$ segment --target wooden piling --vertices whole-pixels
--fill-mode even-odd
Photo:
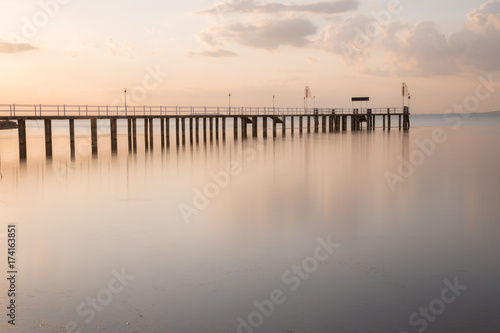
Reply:
[[[257,136],[257,120],[258,118],[254,116],[253,118],[252,116],[252,135],[255,139]]]
[[[149,139],[148,141],[149,134],[148,136],[149,130],[149,123],[147,118],[144,118],[144,130],[145,148],[146,152],[149,148]]]
[[[97,140],[97,119],[93,118],[92,120],[91,118],[91,137],[92,153],[93,155],[97,155],[98,151]]]
[[[234,116],[236,117],[233,117],[233,139],[236,140],[237,140],[238,136],[238,117]]]
[[[149,145],[151,150],[153,149],[154,141],[153,124],[154,126],[154,118],[149,118]]]
[[[165,118],[165,130],[166,142],[166,146],[169,147],[170,143],[170,118],[166,117],[168,118]]]
[[[132,121],[132,133],[133,147],[133,151],[136,152],[137,152],[137,129],[136,118],[133,118]]]
[[[286,118],[287,117],[283,116],[283,121],[281,125],[282,125],[282,136],[285,137],[286,133]]]
[[[316,113],[314,116],[314,133],[318,133],[319,131],[319,117]]]
[[[19,153],[20,161],[25,161],[27,158],[27,150],[26,129],[26,121],[23,119],[19,119],[18,122],[18,129],[19,149]]]
[[[311,116],[306,116],[307,120],[307,132],[310,133],[310,126],[311,120]]]
[[[266,138],[267,138],[267,116],[263,116],[265,117],[262,117],[262,121],[263,133],[263,137]]]
[[[182,117],[181,120],[181,133],[182,145],[185,145],[185,133],[186,129],[185,124],[185,117]]]
[[[70,142],[70,149],[71,159],[74,159],[75,157],[75,132],[74,119],[69,119],[69,124]]]
[[[165,147],[165,131],[164,122],[164,118],[160,118],[160,126],[161,144],[161,148],[164,149]]]
[[[179,146],[180,140],[180,118],[178,117],[176,117],[176,121],[175,125],[176,131],[176,145]]]
[[[224,142],[226,138],[226,118],[224,115],[222,118],[222,138]]]
[[[302,134],[303,132],[303,116],[299,116],[299,134]]]
[[[44,120],[45,134],[45,141],[46,153],[46,157],[51,158],[52,156],[52,138],[51,121],[50,119],[46,119]]]
[[[131,118],[127,118],[127,131],[128,145],[128,149],[130,153],[133,149],[132,136],[132,120]]]
[[[290,128],[292,137],[294,134],[294,118],[296,117],[292,116],[290,118],[291,127]]]
[[[113,152],[117,152],[117,118],[110,118],[110,127],[111,145],[111,151]]]
[[[209,117],[209,130],[210,138],[210,142],[213,142],[213,117]]]
[[[322,132],[325,133],[326,133],[326,128],[327,116],[323,115],[322,118]]]
[[[193,128],[194,123],[193,125],[194,120],[193,117],[190,117],[189,120],[189,128],[190,142],[191,146],[193,143],[193,135],[194,137]]]

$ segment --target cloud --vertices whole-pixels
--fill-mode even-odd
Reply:
[[[231,51],[226,50],[222,49],[217,49],[215,50],[208,50],[197,52],[190,52],[189,55],[196,56],[215,57],[232,57],[237,56],[237,54]]]
[[[16,53],[34,50],[37,49],[37,48],[27,43],[11,43],[3,41],[0,40],[0,53]]]
[[[322,15],[343,13],[349,11],[354,10],[358,7],[359,1],[357,0],[343,0],[315,2],[310,4],[305,4],[301,5],[280,3],[275,2],[269,3],[263,3],[253,0],[226,0],[207,9],[197,12],[199,14],[222,15],[232,13],[250,13],[269,14],[291,12],[305,13]]]
[[[311,44],[314,47],[343,57],[347,64],[351,64],[362,67],[364,72],[391,75],[405,75],[424,76],[457,74],[468,70],[472,67],[483,70],[492,71],[500,70],[500,62],[498,58],[500,51],[500,2],[496,0],[488,0],[481,6],[468,14],[461,30],[448,37],[440,31],[434,22],[425,21],[414,24],[409,24],[394,18],[386,22],[378,22],[375,17],[364,15],[356,15],[341,21],[333,20],[325,27]],[[367,64],[371,60],[383,54],[384,61],[379,61],[376,69]]]

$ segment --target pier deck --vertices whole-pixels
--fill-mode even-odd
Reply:
[[[105,119],[110,121],[111,148],[112,152],[117,152],[117,120],[127,120],[127,127],[129,151],[137,150],[137,119],[142,119],[144,123],[145,148],[153,147],[153,127],[155,120],[160,122],[162,148],[170,144],[170,120],[174,121],[176,142],[179,146],[181,136],[184,145],[186,134],[186,121],[189,127],[189,137],[192,144],[194,135],[198,141],[201,130],[205,141],[208,133],[212,140],[214,133],[217,139],[220,131],[225,140],[228,121],[232,122],[233,136],[237,140],[239,127],[241,132],[241,138],[246,138],[248,134],[248,125],[252,126],[252,137],[257,137],[259,126],[265,139],[269,130],[267,122],[272,122],[272,133],[275,138],[278,124],[281,128],[282,136],[286,135],[287,125],[293,135],[294,130],[311,132],[311,126],[315,133],[324,132],[342,132],[347,130],[349,121],[351,131],[358,131],[363,129],[362,123],[366,123],[366,129],[370,131],[375,130],[377,118],[382,118],[382,128],[391,130],[391,118],[397,117],[399,129],[408,130],[410,126],[409,107],[395,108],[283,108],[261,107],[209,107],[117,106],[71,105],[30,105],[0,104],[0,120],[18,121],[19,155],[21,160],[26,160],[26,121],[42,120],[44,124],[46,148],[46,156],[50,158],[52,154],[52,120],[69,120],[71,155],[74,156],[74,120],[90,120],[92,150],[93,154],[97,154],[97,120]],[[294,124],[298,120],[298,129]]]

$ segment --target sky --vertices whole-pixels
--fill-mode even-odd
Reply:
[[[370,107],[396,107],[402,105],[401,85],[404,81],[410,88],[412,113],[477,112],[500,110],[500,36],[500,0],[392,0],[384,1],[346,0],[220,0],[146,1],[124,0],[0,0],[0,104],[62,104],[123,105],[124,91],[127,87],[127,105],[201,106],[227,106],[231,92],[231,106],[272,106],[274,96],[277,107],[302,107],[304,103],[304,87],[309,86],[314,97],[308,101],[308,106],[325,107],[351,107],[352,96],[370,96]]]

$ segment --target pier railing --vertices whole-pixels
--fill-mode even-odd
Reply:
[[[131,106],[67,105],[45,105],[39,104],[35,105],[19,104],[0,104],[0,117],[97,117],[103,117],[114,116],[123,117],[172,116],[213,116],[220,115],[224,116],[261,115],[280,116],[299,115],[363,114],[403,114],[405,109],[401,107],[389,108],[299,108],[277,107],[217,107],[195,106]]]

